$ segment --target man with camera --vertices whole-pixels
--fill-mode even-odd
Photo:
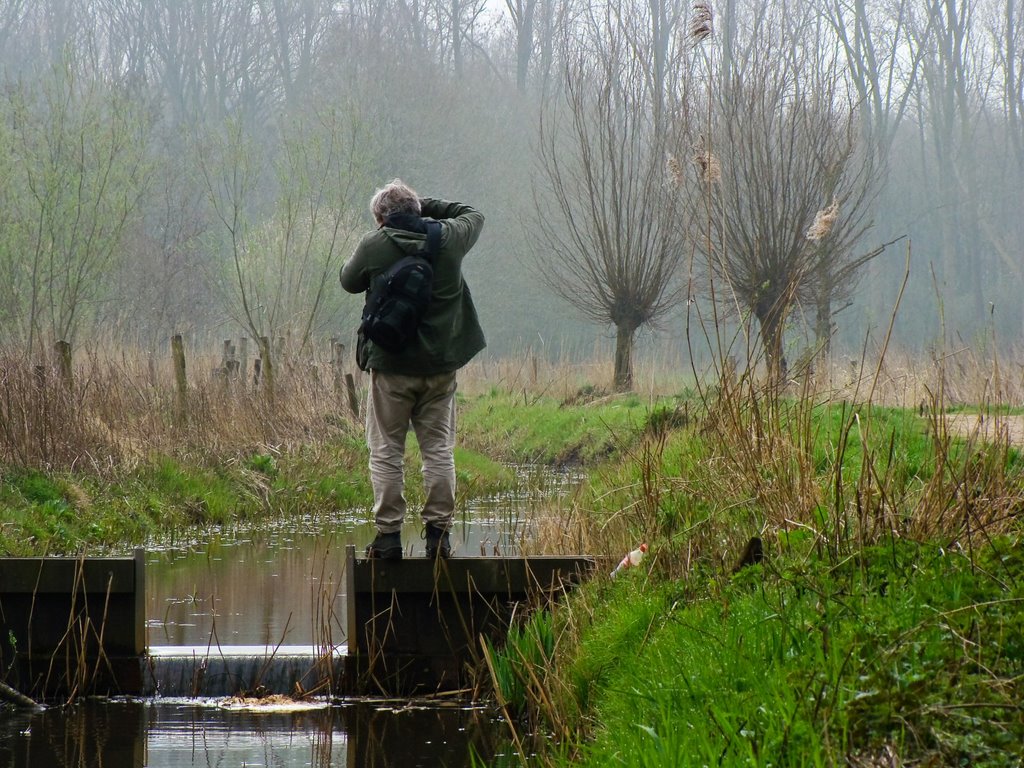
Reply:
[[[398,178],[376,191],[369,205],[378,228],[364,236],[339,273],[342,286],[349,294],[379,290],[381,281],[402,258],[415,254],[426,258],[431,267],[429,300],[408,337],[397,344],[361,338],[360,365],[371,374],[366,409],[366,431],[377,535],[366,549],[367,558],[400,559],[403,553],[400,533],[406,510],[403,479],[406,435],[410,428],[415,432],[421,455],[425,497],[422,513],[427,557],[449,557],[451,550],[449,534],[455,507],[455,468],[454,461],[456,372],[486,345],[469,289],[462,274],[462,261],[478,239],[485,217],[469,205],[422,197]]]

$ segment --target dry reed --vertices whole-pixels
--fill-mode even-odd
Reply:
[[[826,238],[831,232],[838,217],[838,201],[834,201],[825,208],[818,211],[811,225],[805,234],[806,238],[813,242],[818,242]]]
[[[265,384],[227,376],[212,358],[191,358],[184,401],[178,394],[170,359],[155,361],[145,355],[125,353],[118,355],[89,354],[78,359],[71,384],[62,379],[55,365],[29,363],[22,355],[7,353],[0,360],[0,461],[13,466],[90,471],[102,474],[113,468],[130,468],[155,454],[227,457],[259,447],[274,447],[279,450],[322,442],[340,433],[358,429],[348,406],[346,392],[331,367],[306,360],[284,358],[276,367],[273,397]],[[180,407],[183,401],[188,409],[183,418]]]
[[[720,182],[722,174],[720,162],[717,156],[708,148],[701,146],[696,149],[693,158],[693,162],[697,166],[701,182],[706,185]]]
[[[713,18],[710,4],[702,0],[698,0],[694,3],[692,13],[689,33],[691,41],[694,46],[701,44],[704,40],[712,34],[713,30]]]

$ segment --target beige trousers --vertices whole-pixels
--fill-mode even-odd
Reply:
[[[455,410],[456,376],[455,372],[423,377],[371,372],[366,412],[366,433],[370,457],[369,466],[374,495],[374,513],[377,530],[382,534],[400,531],[406,512],[406,500],[404,494],[404,460],[406,437],[410,427],[414,430],[422,458],[422,473],[426,497],[422,513],[422,522],[448,528],[453,517],[455,502],[455,476],[454,453],[456,423]]]

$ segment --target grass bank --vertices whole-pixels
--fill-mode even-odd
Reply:
[[[705,393],[706,407],[644,431],[617,459],[594,469],[589,486],[565,512],[598,553],[618,556],[645,540],[651,547],[643,565],[610,580],[606,568],[551,614],[538,614],[511,632],[509,644],[491,659],[496,694],[525,744],[530,733],[543,735],[531,764],[605,766],[768,765],[779,766],[1020,765],[1024,752],[1024,458],[1002,429],[966,435],[946,430],[943,407],[905,409],[723,388]],[[756,537],[764,558],[740,568],[746,544]]]
[[[559,660],[561,688],[548,694],[563,697],[562,729],[573,737],[561,743],[576,763],[589,766],[810,765],[1020,765],[1024,741],[1021,703],[1024,686],[1024,551],[1018,539],[998,539],[977,554],[894,540],[832,564],[799,547],[787,552],[780,541],[770,560],[724,580],[710,574],[684,582],[629,572],[615,582],[599,579],[578,596],[572,608],[573,627],[557,626],[575,636],[574,651]]]

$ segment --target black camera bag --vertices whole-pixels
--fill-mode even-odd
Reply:
[[[375,277],[367,294],[362,316],[357,347],[357,364],[365,372],[368,353],[365,343],[368,339],[390,353],[398,353],[404,350],[415,337],[419,325],[430,303],[433,279],[433,260],[440,246],[441,226],[437,221],[426,220],[427,236],[425,247],[416,253],[404,256],[396,262],[385,272]]]

